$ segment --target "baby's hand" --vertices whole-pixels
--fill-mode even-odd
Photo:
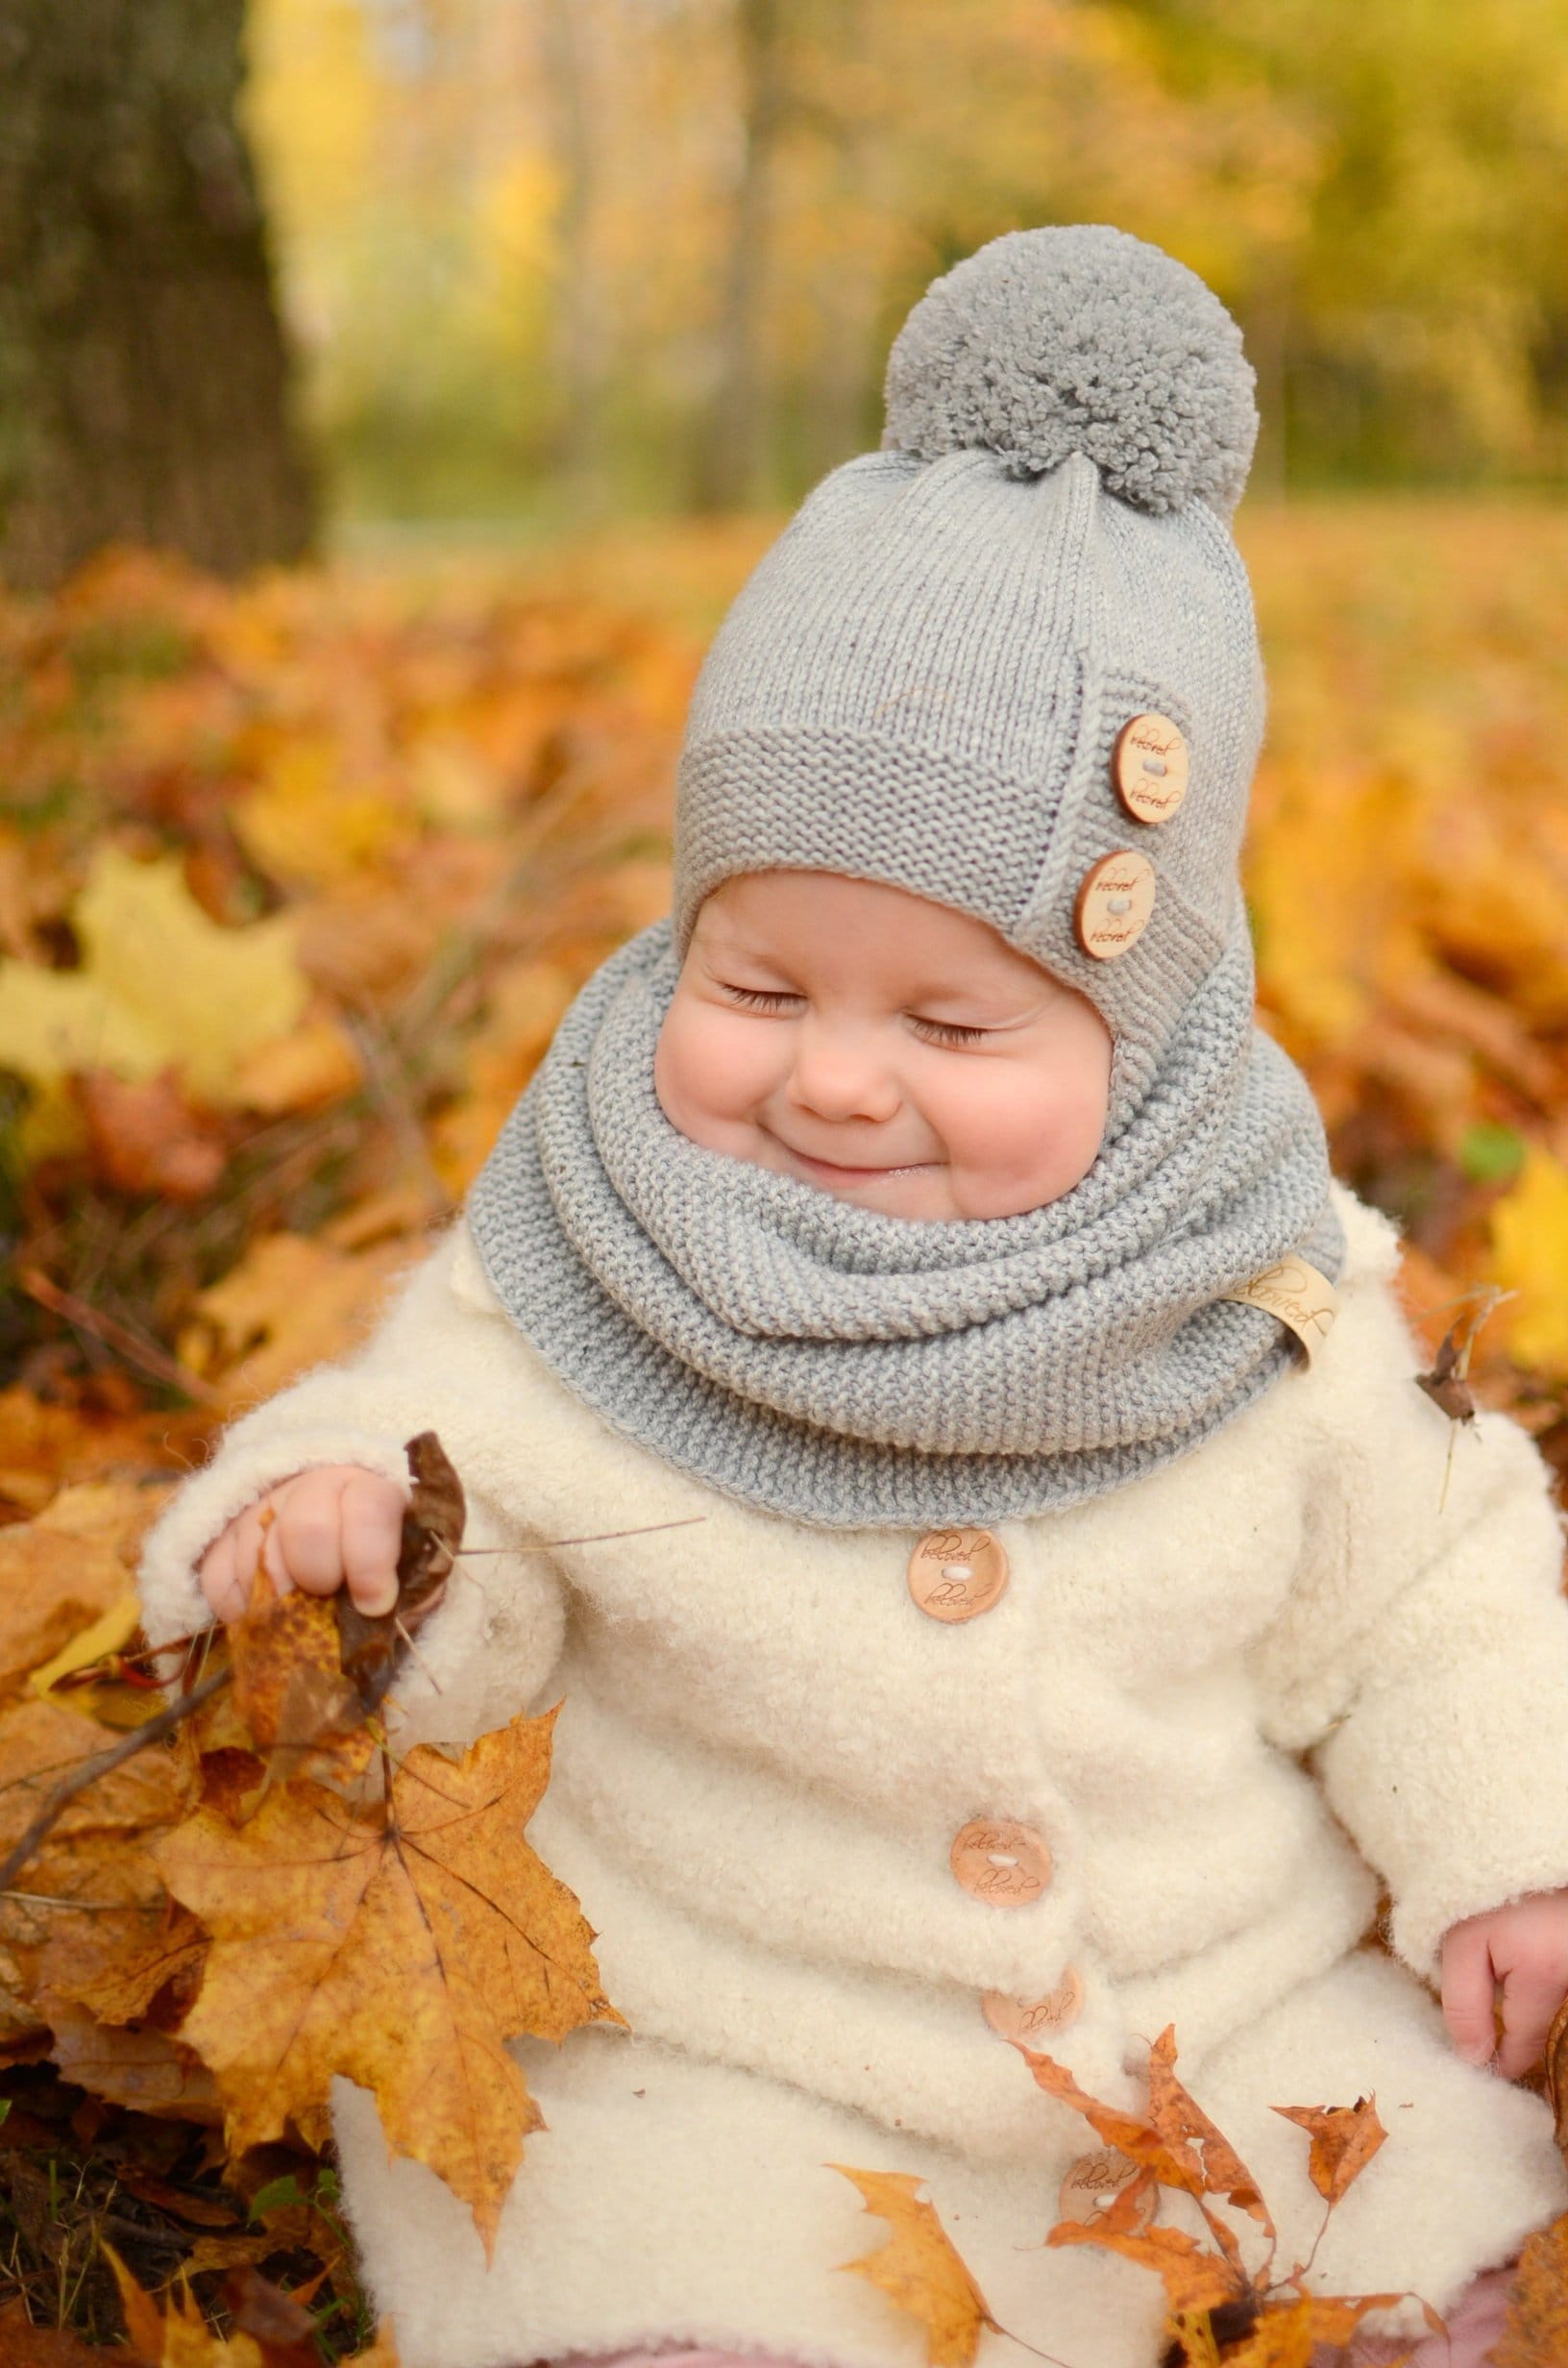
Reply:
[[[197,1570],[203,1591],[219,1619],[233,1620],[246,1609],[259,1554],[277,1588],[329,1595],[346,1582],[353,1602],[370,1616],[389,1611],[397,1598],[397,1573],[406,1495],[392,1480],[363,1468],[346,1465],[313,1468],[279,1483],[233,1519],[203,1556]],[[263,1527],[261,1513],[270,1506],[274,1518]]]
[[[1487,2063],[1496,2052],[1496,2069],[1506,2079],[1515,2079],[1540,2061],[1549,2030],[1568,1991],[1568,1889],[1530,1895],[1512,1904],[1464,1920],[1446,1933],[1441,1952],[1443,2011],[1458,2053],[1470,2062]],[[1502,2040],[1497,2040],[1494,2020],[1494,1987],[1501,1987]]]

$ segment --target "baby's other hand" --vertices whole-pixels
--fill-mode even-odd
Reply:
[[[1496,2057],[1496,2070],[1506,2079],[1516,2079],[1540,2061],[1550,2028],[1568,1991],[1568,1889],[1534,1894],[1458,1923],[1444,1936],[1441,1952],[1441,1991],[1444,2015],[1458,2051],[1466,2060],[1482,2065]],[[1501,1989],[1502,2040],[1496,2038],[1493,1992]]]
[[[197,1569],[202,1591],[219,1619],[233,1620],[246,1609],[259,1555],[280,1592],[293,1588],[327,1596],[345,1584],[355,1604],[369,1616],[389,1612],[397,1598],[397,1573],[406,1495],[392,1480],[364,1468],[346,1465],[315,1467],[280,1482],[233,1518],[204,1553]],[[261,1515],[270,1507],[274,1518],[264,1525]]]

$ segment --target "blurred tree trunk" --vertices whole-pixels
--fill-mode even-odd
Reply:
[[[596,191],[591,108],[585,61],[586,26],[581,0],[544,0],[541,25],[543,61],[563,187],[559,224],[560,281],[556,311],[557,377],[564,393],[564,407],[556,443],[556,461],[570,502],[578,512],[592,517],[603,508],[607,491],[604,463],[605,328],[601,291],[592,250],[592,224]]]
[[[313,487],[287,418],[287,358],[275,308],[260,204],[234,107],[242,80],[243,0],[0,0],[0,573],[18,586],[49,586],[99,546],[116,539],[172,548],[227,576],[306,553],[315,528]]]
[[[699,444],[695,493],[699,509],[720,510],[743,507],[756,491],[767,444],[768,417],[763,330],[769,288],[776,153],[788,108],[783,0],[734,0],[742,95],[742,145],[719,331],[716,385],[707,431]]]

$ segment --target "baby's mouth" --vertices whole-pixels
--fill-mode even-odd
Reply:
[[[805,1151],[773,1134],[772,1138],[796,1162],[823,1178],[847,1183],[925,1172],[941,1164],[935,1160],[900,1162],[872,1165],[854,1165],[827,1160]]]

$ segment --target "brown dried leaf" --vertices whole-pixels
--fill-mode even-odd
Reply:
[[[356,1693],[363,1716],[372,1714],[382,1700],[407,1649],[406,1639],[441,1601],[466,1524],[466,1504],[460,1480],[433,1430],[426,1430],[404,1443],[414,1487],[404,1516],[398,1570],[399,1595],[391,1613],[374,1616],[361,1612],[344,1589],[332,1598],[340,1647],[341,1666]]]
[[[1566,2213],[1548,2229],[1530,2235],[1522,2250],[1516,2278],[1509,2295],[1505,2331],[1491,2354],[1492,2368],[1559,2368],[1568,2356],[1568,2217]]]
[[[868,2172],[832,2163],[860,2191],[866,2209],[889,2222],[893,2233],[883,2247],[840,2267],[864,2277],[923,2327],[930,2368],[971,2368],[982,2328],[997,2326],[979,2289],[943,2229],[933,2206],[918,2193],[923,2182],[911,2174]]]
[[[1109,2214],[1090,2223],[1064,2221],[1050,2229],[1045,2242],[1053,2248],[1086,2245],[1111,2251],[1156,2272],[1164,2285],[1168,2308],[1173,2312],[1198,2313],[1242,2299],[1250,2289],[1244,2274],[1221,2254],[1206,2249],[1183,2231],[1157,2225],[1140,2233],[1109,2226]]]
[[[159,1862],[171,1891],[194,1911],[214,1936],[200,1995],[180,2035],[214,2069],[228,2105],[230,2139],[235,2150],[282,2135],[290,2118],[308,2144],[326,2138],[329,2081],[338,2072],[376,2091],[391,2146],[431,2166],[471,2207],[488,2249],[526,2135],[539,2118],[504,2039],[524,2032],[557,2039],[588,2020],[621,2021],[600,1991],[588,1928],[572,1894],[552,1878],[521,1837],[548,1779],[552,1713],[484,1737],[455,1764],[426,1745],[414,1748],[392,1779],[391,1803],[350,1804],[304,1781],[274,1788],[241,1829],[204,1808],[159,1846]]]
[[[1315,2340],[1311,2303],[1303,2298],[1286,2303],[1265,2306],[1239,2347],[1228,2347],[1224,2356],[1225,2368],[1311,2368]]]
[[[18,1692],[33,1670],[49,1662],[76,1638],[121,1603],[130,1585],[129,1573],[114,1547],[106,1541],[73,1536],[39,1519],[0,1531],[0,1697]]]
[[[52,1966],[43,1986],[46,2011],[58,2000],[67,2000],[87,2009],[100,2022],[122,2026],[145,2015],[159,1992],[171,1984],[194,1987],[192,1979],[206,1956],[207,1939],[195,1918],[176,1903],[166,1902],[162,1926],[140,1945],[126,1947],[123,1935],[87,1927],[71,1958]]]
[[[264,1563],[258,1559],[246,1610],[226,1631],[233,1676],[233,1694],[235,1712],[257,1747],[266,1752],[307,1748],[359,1724],[359,1704],[340,1666],[337,1628],[331,1599],[292,1588],[280,1594]]]
[[[181,1090],[178,1068],[171,1062],[157,1076],[131,1081],[100,1068],[78,1072],[70,1081],[85,1121],[88,1151],[97,1178],[113,1191],[192,1204],[207,1198],[221,1181],[227,1161],[222,1124],[193,1106]]]
[[[1220,2195],[1257,2220],[1271,2239],[1275,2232],[1254,2177],[1229,2143],[1175,2076],[1176,2048],[1173,2026],[1167,2026],[1151,2049],[1149,2123],[1173,2152],[1195,2154],[1200,2164],[1204,2192]]]
[[[150,1853],[150,1841],[175,1823],[186,1802],[175,1754],[151,1748],[101,1778],[69,1801],[29,1863],[17,1888],[0,1902],[0,1956],[6,1964],[4,2033],[9,2039],[44,2027],[38,1993],[67,1986],[79,1966],[100,1968],[115,1950],[141,1951],[164,1910],[163,1888]],[[52,1698],[31,1700],[0,1714],[0,1857],[8,1853],[61,1778],[109,1740],[101,1727]]]
[[[121,2028],[99,2022],[86,2010],[61,1999],[49,2007],[53,2040],[48,2054],[67,2079],[93,2095],[149,2115],[217,2126],[222,2120],[222,2103],[210,2071],[191,2048],[157,2028]]]
[[[104,2368],[115,2358],[98,2346],[89,2346],[69,2331],[48,2326],[33,2326],[23,2301],[15,2298],[0,2309],[0,2358],[7,2368]]]
[[[1547,2094],[1555,2115],[1556,2141],[1559,2150],[1568,2156],[1568,1998],[1564,1998],[1551,2026],[1545,2048],[1545,2068]]]
[[[1049,2056],[1019,2048],[1040,2087],[1083,2114],[1106,2144],[1112,2146],[1153,2174],[1158,2184],[1198,2196],[1208,2191],[1203,2161],[1180,2134],[1169,2139],[1135,2114],[1102,2105],[1080,2086],[1072,2075]]]
[[[142,2368],[319,2368],[320,2356],[310,2333],[310,2320],[299,2298],[270,2283],[253,2267],[236,2268],[225,2282],[224,2301],[233,2322],[231,2333],[221,2335],[208,2326],[187,2289],[170,2299],[166,2316],[141,2286],[110,2244],[101,2247],[114,2273],[127,2324],[128,2345],[114,2356]],[[390,2331],[382,2328],[372,2345],[340,2368],[399,2368]]]
[[[1309,2175],[1316,2190],[1332,2206],[1338,2203],[1385,2140],[1387,2134],[1376,2113],[1375,2096],[1359,2099],[1353,2108],[1273,2108],[1273,2111],[1310,2133]]]

